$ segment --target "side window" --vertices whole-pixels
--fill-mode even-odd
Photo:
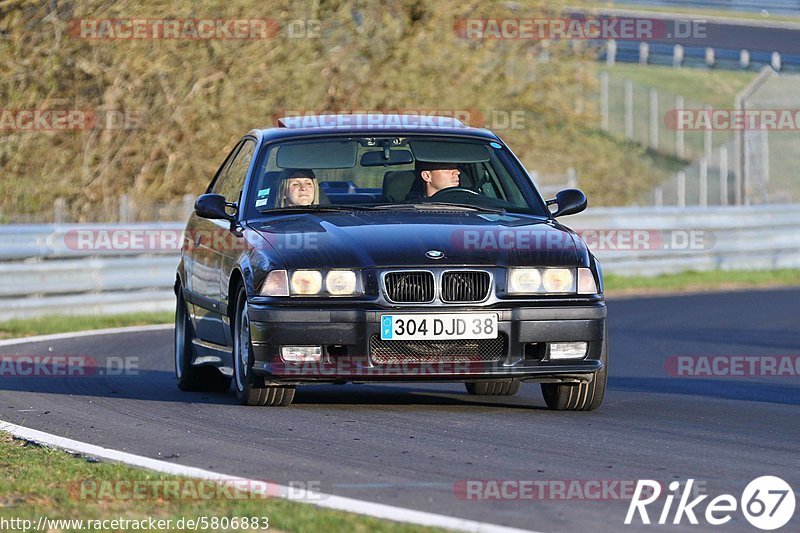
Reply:
[[[255,149],[255,142],[249,139],[244,141],[243,145],[231,163],[218,178],[211,192],[222,195],[230,202],[238,202],[245,180],[248,169]]]

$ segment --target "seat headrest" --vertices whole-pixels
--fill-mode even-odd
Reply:
[[[384,197],[391,202],[402,202],[406,200],[415,179],[415,175],[414,171],[408,170],[400,170],[398,171],[390,171],[386,172],[383,179],[382,192]]]

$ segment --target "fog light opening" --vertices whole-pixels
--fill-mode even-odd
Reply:
[[[586,355],[588,343],[586,342],[561,342],[559,343],[550,343],[549,357],[551,360],[558,359],[583,359]]]
[[[322,354],[322,346],[281,346],[280,350],[282,361],[289,362],[317,362],[321,360]]]

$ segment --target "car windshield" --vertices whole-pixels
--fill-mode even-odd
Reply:
[[[493,141],[454,139],[441,137],[388,136],[384,137],[342,137],[291,141],[268,145],[259,158],[247,202],[249,214],[293,210],[325,211],[359,209],[417,209],[436,208],[444,205],[457,209],[499,212],[508,211],[547,217],[546,207],[524,170],[505,147]]]

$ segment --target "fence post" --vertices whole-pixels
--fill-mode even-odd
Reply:
[[[60,224],[66,222],[66,202],[64,198],[56,198],[54,202],[54,219],[55,223]]]
[[[624,85],[625,107],[625,134],[627,139],[633,139],[633,84],[631,80],[626,80]]]
[[[705,51],[705,62],[708,67],[713,67],[713,66],[715,62],[715,49],[711,47],[707,47]]]
[[[781,54],[778,52],[772,52],[771,59],[771,66],[774,70],[779,71],[781,70],[782,62],[781,58]]]
[[[699,205],[702,207],[708,207],[708,165],[709,161],[704,156],[700,161],[700,165],[699,169],[700,173],[699,180]]]
[[[704,157],[707,161],[711,161],[712,155],[712,136],[713,132],[711,124],[713,123],[711,119],[713,111],[711,105],[705,106],[705,110],[708,114],[709,119],[706,127],[704,130]]]
[[[649,93],[650,99],[650,136],[650,147],[657,152],[658,149],[658,135],[659,131],[658,108],[658,93],[655,88],[651,88]]]
[[[745,69],[749,67],[750,61],[750,55],[748,50],[744,49],[743,48],[740,52],[740,58],[739,62],[741,67]]]
[[[577,173],[575,169],[570,166],[567,170],[567,188],[578,188],[578,182]]]
[[[677,177],[677,203],[679,207],[685,207],[686,203],[686,175],[685,171],[679,171]]]
[[[770,176],[769,153],[769,129],[764,129],[760,135],[760,139],[761,143],[760,150],[762,169],[762,175],[764,187],[766,189],[769,182]]]
[[[684,56],[684,49],[682,45],[676,44],[673,50],[673,67],[677,68],[681,67]]]
[[[185,194],[182,199],[183,209],[183,218],[188,219],[193,212],[194,208],[194,196],[190,194]]]
[[[608,40],[606,48],[606,64],[609,66],[613,66],[615,63],[617,49],[616,40]]]
[[[726,145],[722,145],[719,150],[719,172],[720,184],[720,202],[723,206],[728,204],[728,154]]]
[[[127,194],[123,194],[119,197],[118,210],[118,217],[120,223],[129,223],[132,221],[130,219],[131,209],[129,196]]]
[[[684,159],[685,155],[684,134],[683,130],[676,126],[676,156],[681,159]],[[683,109],[684,105],[684,100],[682,96],[678,95],[676,98],[675,103],[676,111],[679,112]]]
[[[649,53],[649,43],[642,41],[639,45],[639,63],[644,65],[648,65]]]
[[[600,102],[601,124],[601,128],[605,131],[609,131],[609,76],[607,72],[600,72]]]

